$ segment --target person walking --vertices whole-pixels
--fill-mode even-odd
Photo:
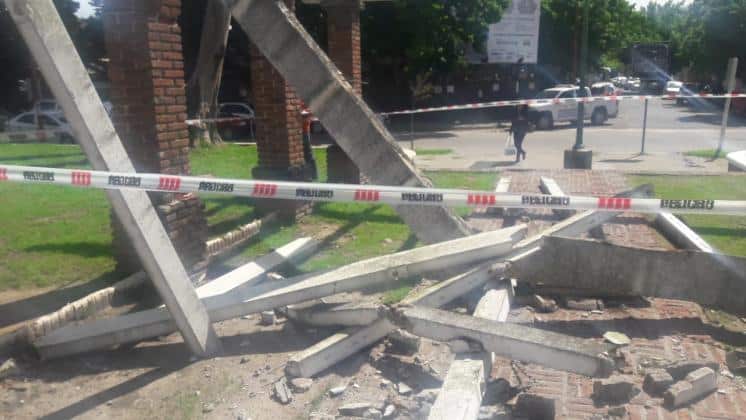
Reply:
[[[523,148],[523,143],[526,135],[529,130],[528,105],[522,105],[517,108],[516,113],[510,128],[510,132],[513,136],[514,143],[516,148],[516,162],[521,161],[521,155],[524,161],[526,158],[526,152]]]

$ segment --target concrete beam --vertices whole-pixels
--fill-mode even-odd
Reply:
[[[433,420],[477,420],[484,393],[487,380],[490,374],[495,355],[489,351],[476,354],[458,354],[451,364],[435,403],[430,411],[428,419]],[[511,301],[513,294],[511,280],[506,280],[499,283],[485,293],[478,303],[473,315],[475,317],[500,322],[506,322],[509,313]]]
[[[418,171],[386,128],[360,97],[356,95],[344,76],[329,59],[294,16],[282,2],[259,0],[230,0],[226,2],[231,9],[233,17],[263,54],[291,86],[349,157],[375,184],[431,187],[430,183]],[[449,209],[442,207],[418,206],[397,206],[396,210],[421,241],[431,243],[467,236],[470,232],[466,224]]]
[[[540,190],[545,194],[557,196],[566,196],[557,182],[552,178],[544,177],[540,177]],[[569,210],[553,209],[553,213],[559,217],[569,217],[577,212],[573,210]]]
[[[97,170],[121,172],[136,172],[117,134],[85,68],[51,0],[28,0],[11,2],[6,0],[6,4],[12,18],[18,28],[53,94],[63,109],[77,139],[93,168]],[[199,300],[184,268],[146,192],[134,190],[108,190],[107,194],[114,210],[121,221],[145,269],[172,316],[187,345],[196,355],[207,356],[219,351],[220,345],[204,306]]]
[[[498,182],[495,188],[495,194],[505,194],[509,193],[511,181],[511,177],[501,177]],[[507,209],[498,207],[491,207],[486,210],[487,214],[499,215],[503,214],[507,216],[511,215],[511,209]]]
[[[594,377],[606,377],[613,371],[614,361],[603,354],[610,349],[605,345],[574,337],[520,325],[487,320],[431,308],[414,306],[397,308],[390,313],[391,322],[418,336],[445,342],[460,338],[467,338],[481,343],[484,349],[506,358],[540,365]]]
[[[694,250],[707,253],[715,253],[716,251],[702,238],[698,234],[692,230],[680,219],[676,216],[668,212],[659,212],[656,218],[656,224],[665,237],[674,244],[682,248]]]
[[[384,317],[358,330],[347,331],[336,334],[325,339],[303,351],[292,356],[286,367],[286,371],[290,376],[311,377],[345,359],[360,350],[380,340],[397,328]],[[505,264],[496,264],[488,263],[429,287],[416,294],[409,296],[400,303],[404,305],[417,304],[427,306],[439,307],[468,292],[487,283],[490,278],[500,277],[505,268]]]
[[[228,294],[214,296],[204,300],[212,322],[216,322],[323,297],[343,292],[361,289],[381,282],[401,279],[411,276],[498,257],[511,251],[513,243],[525,233],[525,224],[507,229],[490,232],[361,261],[316,275],[300,280],[293,278],[259,285],[246,293],[252,297],[245,299]],[[95,320],[83,324],[64,327],[38,340],[35,345],[42,358],[51,358],[90,351],[168,334],[174,331],[174,324],[167,311],[155,309],[107,319]]]
[[[743,316],[746,311],[746,259],[737,257],[691,251],[663,251],[624,247],[596,241],[550,237],[545,239],[542,249],[529,259],[513,262],[508,273],[517,279],[553,288],[557,292],[562,288],[594,291],[594,295],[627,296],[645,296],[688,300]]]
[[[357,326],[367,326],[378,319],[378,304],[370,303],[348,303],[340,304],[319,302],[315,302],[309,305],[304,304],[287,306],[287,317],[294,321],[309,325],[321,327],[338,326],[350,327]]]
[[[197,296],[202,299],[228,293],[237,298],[248,297],[247,291],[265,279],[268,272],[285,263],[302,260],[317,249],[318,243],[310,238],[299,238],[253,261],[243,265],[197,288]]]

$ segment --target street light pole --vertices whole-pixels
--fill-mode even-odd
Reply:
[[[583,96],[585,96],[585,88],[587,84],[587,65],[588,43],[589,21],[589,0],[583,0],[583,12],[582,35],[580,59],[580,91]],[[577,128],[575,145],[573,146],[573,150],[579,150],[584,149],[583,139],[584,119],[585,107],[583,102],[579,102],[577,108],[577,118],[576,122]]]

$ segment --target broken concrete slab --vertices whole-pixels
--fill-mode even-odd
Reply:
[[[342,292],[356,290],[386,281],[397,280],[424,273],[498,257],[511,251],[513,243],[525,234],[525,226],[518,226],[427,246],[357,262],[310,277],[303,275],[301,281],[295,278],[259,285],[247,293],[253,297],[247,299],[235,298],[231,294],[214,296],[205,300],[212,322],[216,322],[319,298]],[[174,324],[165,310],[155,309],[112,318],[91,321],[76,325],[69,325],[39,339],[34,344],[42,357],[49,358],[79,353],[168,334],[174,331]]]
[[[670,408],[677,408],[700,399],[717,390],[718,384],[717,373],[709,368],[705,367],[689,373],[685,379],[674,384],[664,393],[664,403]]]
[[[589,311],[594,310],[604,309],[602,301],[596,299],[576,297],[561,297],[560,302],[565,308],[575,310]]]
[[[286,378],[283,377],[278,381],[273,384],[273,395],[275,399],[279,402],[284,405],[289,404],[293,399],[293,394],[289,386],[288,386]]]
[[[576,290],[587,290],[611,296],[644,296],[687,300],[714,307],[739,315],[746,314],[746,301],[742,298],[746,293],[746,259],[742,258],[684,250],[678,251],[665,251],[634,248],[612,245],[604,242],[553,237],[546,237],[541,249],[530,258],[511,264],[509,272],[512,277],[558,291],[563,287]]]
[[[329,337],[291,357],[286,366],[286,373],[291,376],[302,376],[309,377],[315,375],[367,346],[372,344],[381,339],[397,328],[386,319],[382,318],[356,331],[340,332]],[[403,300],[401,304],[419,304],[427,306],[441,306],[479,286],[483,285],[493,276],[500,276],[506,265],[487,263],[409,296]]]
[[[368,325],[378,319],[378,304],[365,302],[361,303],[353,302],[342,304],[318,302],[310,302],[307,304],[291,305],[287,307],[287,317],[292,320],[298,322],[308,325],[321,327],[338,326],[350,327],[355,326],[363,326]]]
[[[366,412],[370,409],[375,407],[373,403],[365,402],[357,402],[355,403],[348,403],[339,407],[338,410],[339,415],[343,416],[358,417],[363,417]]]
[[[343,75],[329,59],[283,2],[248,0],[228,0],[227,4],[233,17],[261,52],[291,86],[349,157],[375,184],[431,187],[430,182],[420,174],[393,137],[378,118],[354,91]],[[467,236],[470,232],[464,221],[447,208],[430,206],[396,206],[395,209],[421,241],[431,243]]]
[[[537,364],[590,376],[605,377],[611,373],[614,365],[612,360],[604,354],[609,348],[605,345],[560,334],[519,325],[509,324],[467,316],[436,309],[415,306],[398,308],[390,312],[392,322],[419,336],[441,341],[447,341],[462,337],[480,342],[485,350],[507,358]]]
[[[31,0],[9,6],[8,10],[54,96],[62,108],[78,142],[95,170],[129,173],[136,172],[89,76],[53,3],[48,0]],[[106,190],[107,195],[145,269],[172,317],[172,324],[180,331],[185,342],[193,353],[203,356],[211,355],[219,351],[221,346],[213,329],[205,306],[198,298],[185,269],[169,238],[149,197],[147,192],[138,190]]]
[[[20,374],[21,371],[14,359],[11,358],[4,361],[0,366],[0,380],[16,375]]]
[[[662,395],[675,381],[671,375],[666,370],[656,370],[646,374],[643,384],[643,388],[649,395],[656,396]]]
[[[313,380],[309,378],[295,378],[290,381],[290,385],[293,391],[299,393],[303,393],[307,391],[311,388],[313,384]]]

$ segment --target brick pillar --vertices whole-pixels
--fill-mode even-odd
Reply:
[[[256,136],[258,152],[258,165],[252,170],[253,178],[260,179],[312,181],[312,174],[305,162],[302,138],[302,129],[301,102],[297,97],[293,89],[267,59],[262,54],[256,46],[251,44],[251,78],[257,122]],[[263,212],[278,211],[284,220],[294,219],[308,210],[309,205],[291,201],[267,200],[258,200],[257,207]],[[294,11],[294,0],[285,0],[286,5]]]
[[[116,129],[136,169],[141,172],[177,174],[189,174],[189,140],[186,123],[186,104],[181,35],[177,20],[181,12],[181,0],[155,0],[149,1],[105,0],[103,13],[106,46],[110,61],[108,71],[111,84],[112,118]],[[201,201],[193,194],[175,194],[151,193],[150,196],[178,253],[187,269],[193,273],[202,273],[206,267],[206,252],[207,226]],[[118,220],[113,219],[115,250],[120,267],[132,272],[139,268],[139,263]]]
[[[360,35],[360,0],[322,0],[322,6],[327,12],[327,25],[328,53],[330,58],[345,76],[357,94],[362,96],[361,64]],[[360,172],[355,164],[338,145],[334,144],[328,148],[327,155],[328,181],[338,183],[360,183]]]

